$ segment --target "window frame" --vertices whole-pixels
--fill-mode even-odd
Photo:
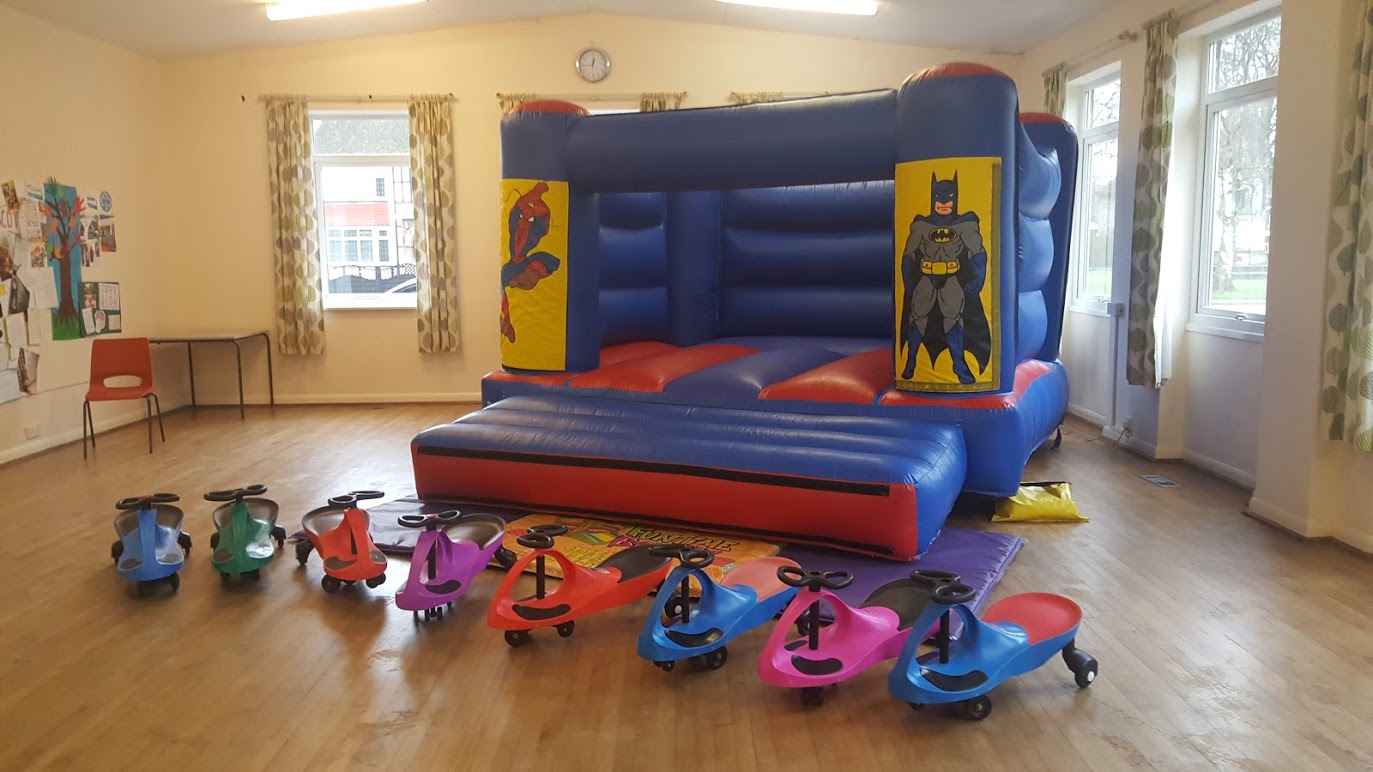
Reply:
[[[1278,75],[1211,92],[1213,48],[1218,41],[1241,31],[1282,18],[1281,6],[1245,18],[1203,37],[1198,107],[1200,152],[1197,167],[1199,205],[1195,225],[1196,246],[1194,250],[1193,281],[1189,330],[1245,339],[1263,339],[1266,321],[1266,292],[1264,313],[1241,312],[1208,305],[1211,284],[1216,158],[1214,151],[1217,115],[1227,110],[1262,101],[1278,98]],[[1269,246],[1271,259],[1271,219],[1269,225]]]
[[[1110,258],[1112,279],[1106,296],[1084,296],[1083,289],[1087,260],[1088,238],[1090,226],[1087,208],[1089,206],[1091,182],[1084,168],[1089,161],[1091,146],[1114,139],[1117,144],[1117,158],[1116,179],[1119,180],[1120,164],[1120,116],[1113,122],[1089,128],[1090,112],[1087,97],[1093,90],[1114,82],[1120,84],[1122,80],[1120,63],[1116,62],[1108,67],[1070,84],[1068,93],[1073,99],[1072,107],[1078,120],[1073,121],[1078,137],[1079,172],[1075,185],[1075,206],[1072,237],[1070,309],[1074,312],[1109,317],[1114,297],[1115,255],[1119,223],[1113,211]],[[1118,203],[1119,187],[1112,203],[1113,208]]]
[[[402,154],[315,154],[312,159],[312,172],[318,188],[316,197],[316,238],[319,245],[318,263],[321,273],[321,289],[324,310],[373,309],[417,309],[417,293],[394,292],[368,293],[330,293],[328,271],[330,266],[328,232],[329,228],[325,216],[325,200],[322,189],[324,169],[328,167],[390,167],[403,166],[409,169],[410,157],[408,153]],[[395,110],[311,110],[310,119],[335,117],[344,118],[408,118],[407,112]],[[375,266],[400,266],[399,229],[397,222],[384,226],[390,259],[385,262],[378,260],[365,264]],[[382,240],[376,233],[382,226],[374,226],[371,238],[374,259],[378,256],[378,243]],[[412,203],[413,199],[401,202],[392,179],[391,199],[384,199],[393,204]]]

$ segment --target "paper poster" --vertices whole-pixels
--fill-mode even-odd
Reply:
[[[115,333],[122,332],[122,317],[121,313],[115,312],[107,313],[107,324],[108,332]]]
[[[4,332],[5,342],[14,347],[27,347],[33,344],[29,341],[26,314],[21,313],[17,314],[12,313],[4,318]]]
[[[98,308],[107,311],[121,311],[121,306],[120,292],[118,283],[101,282],[99,286]]]
[[[51,321],[50,314],[38,312],[31,312],[26,314],[27,320],[27,339],[30,346],[40,346],[51,339],[50,325]]]
[[[48,252],[46,243],[40,240],[34,241],[27,241],[22,238],[15,243],[23,245],[17,252],[18,255],[28,254],[27,263],[31,268],[45,268],[48,262]],[[22,262],[22,256],[19,261]]]
[[[39,352],[25,348],[20,351],[18,362],[18,374],[19,388],[24,394],[33,395],[38,393],[39,387],[39,376],[38,372],[39,360]]]
[[[6,281],[12,278],[18,265],[22,262],[22,258],[16,259],[17,247],[18,242],[12,233],[0,232],[0,281]]]
[[[20,202],[16,186],[14,181],[11,180],[0,183],[0,196],[3,200],[3,210],[10,212],[15,212],[19,209]]]
[[[50,178],[43,188],[44,234],[57,292],[57,301],[52,320],[54,340],[72,340],[83,338],[82,319],[79,308],[79,295],[81,286],[82,248],[78,235],[84,203],[74,188]]]
[[[18,373],[16,369],[0,370],[0,403],[4,403],[16,400],[21,396],[21,391],[19,385]]]
[[[84,334],[88,336],[98,334],[97,321],[95,317],[96,310],[89,308],[83,308],[81,314],[83,322]]]
[[[53,271],[46,268],[21,267],[18,271],[18,278],[22,280],[31,296],[29,301],[28,308],[37,309],[51,309],[56,307],[58,303],[56,286]]]
[[[17,224],[20,237],[28,240],[34,240],[42,238],[43,224],[43,216],[39,202],[26,198],[21,201],[17,216]]]
[[[107,190],[99,193],[99,219],[100,241],[99,246],[102,254],[107,252],[112,254],[116,252],[117,243],[115,231],[115,213],[111,194]]]
[[[18,366],[21,351],[21,347],[17,344],[13,345],[7,343],[3,345],[5,356],[2,367],[14,368]]]
[[[84,282],[81,286],[81,316],[84,333],[89,336],[121,331],[118,327],[112,327],[110,321],[111,311],[119,323],[120,302],[119,285],[115,283]]]
[[[82,256],[83,266],[89,267],[95,265],[100,255],[99,218],[99,205],[100,193],[96,191],[82,191],[80,195],[82,202],[80,218],[80,227],[77,232],[77,237],[82,246]]]
[[[30,293],[20,276],[16,275],[9,280],[6,308],[10,314],[22,314],[28,310],[31,298]]]

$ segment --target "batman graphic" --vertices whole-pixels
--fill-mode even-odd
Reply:
[[[941,180],[931,174],[931,214],[914,216],[902,255],[901,268],[904,289],[900,313],[898,349],[908,349],[902,379],[909,380],[914,376],[919,349],[923,346],[932,364],[946,348],[950,353],[955,373],[961,383],[970,384],[976,380],[963,354],[970,353],[983,373],[990,363],[991,339],[989,323],[979,295],[987,279],[987,255],[981,235],[979,216],[974,213],[960,213],[958,207],[958,182],[956,173],[951,180]]]

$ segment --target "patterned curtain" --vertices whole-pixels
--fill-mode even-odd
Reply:
[[[1130,303],[1128,324],[1127,381],[1133,385],[1161,387],[1165,368],[1160,359],[1158,340],[1162,319],[1158,307],[1165,208],[1172,141],[1178,19],[1169,15],[1146,28],[1147,51],[1145,77],[1145,93],[1135,186],[1134,225],[1131,250]]]
[[[784,93],[779,91],[761,91],[759,92],[730,92],[728,99],[729,104],[734,105],[743,105],[767,102],[779,101],[785,98]]]
[[[1373,179],[1373,73],[1373,0],[1363,0],[1363,22],[1358,29],[1340,148],[1340,160],[1334,181],[1333,221],[1329,237],[1321,412],[1329,419],[1328,438],[1343,441],[1364,452],[1373,452],[1373,187],[1368,181]]]
[[[664,92],[646,92],[641,95],[639,107],[640,112],[653,112],[679,109],[686,95],[685,92],[668,93]]]
[[[503,114],[520,105],[537,99],[537,95],[532,93],[522,92],[515,92],[513,93],[498,93],[497,97]]]
[[[277,343],[281,354],[302,355],[321,355],[325,348],[323,295],[319,265],[309,111],[303,99],[271,98],[266,103],[269,170],[269,192],[271,204],[276,295]]]
[[[414,249],[416,262],[419,351],[427,353],[459,351],[459,326],[457,269],[455,160],[451,100],[448,96],[416,96],[409,101],[409,132],[415,228]]]
[[[1065,102],[1065,78],[1066,66],[1060,64],[1044,72],[1045,99],[1044,100],[1045,112],[1060,118],[1064,116]]]

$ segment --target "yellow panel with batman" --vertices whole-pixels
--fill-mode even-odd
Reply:
[[[895,172],[896,345],[895,349],[896,387],[901,390],[932,392],[984,392],[997,390],[1000,382],[1000,263],[999,240],[1001,160],[995,156],[922,160],[898,164]]]
[[[568,286],[566,261],[568,252],[568,183],[561,181],[519,179],[503,179],[502,184],[501,297],[501,363],[508,368],[557,371],[565,369],[566,351]]]

